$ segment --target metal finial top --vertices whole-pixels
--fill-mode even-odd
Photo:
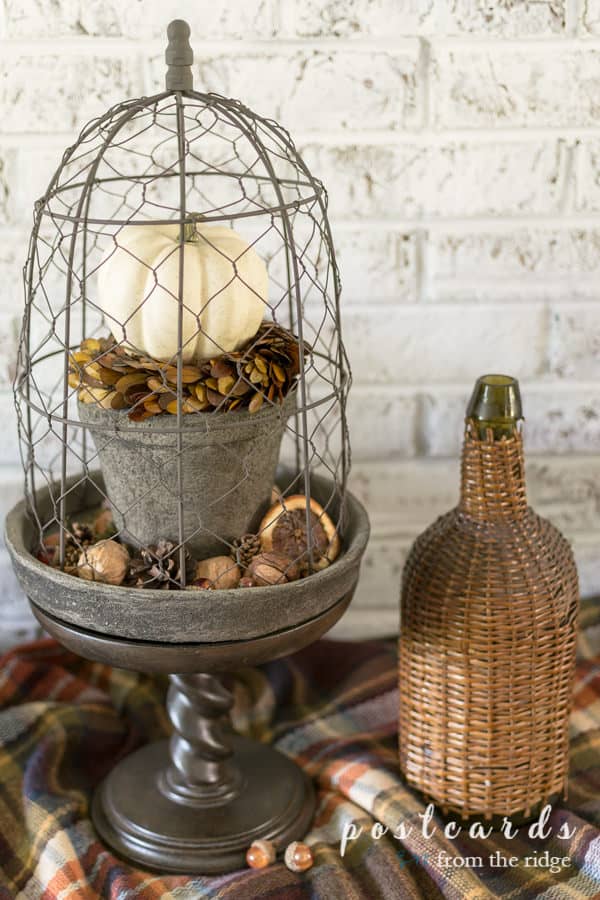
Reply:
[[[193,90],[193,74],[191,68],[193,61],[193,52],[189,42],[191,32],[189,24],[180,18],[170,22],[167,28],[168,44],[165,55],[165,60],[167,64],[166,81],[166,89],[176,91]]]

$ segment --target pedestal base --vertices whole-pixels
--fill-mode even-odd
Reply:
[[[312,819],[315,803],[311,783],[296,764],[270,747],[248,739],[234,736],[232,742],[235,762],[242,779],[238,794],[222,805],[197,806],[174,802],[161,789],[161,781],[170,764],[169,745],[167,741],[151,744],[133,753],[116,766],[100,785],[94,797],[92,819],[101,837],[116,852],[144,868],[174,873],[199,874],[219,874],[244,867],[246,850],[254,840],[261,838],[273,840],[282,851],[289,842],[304,838]]]

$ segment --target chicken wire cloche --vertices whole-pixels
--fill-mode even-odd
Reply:
[[[168,27],[166,91],[118,104],[85,127],[64,156],[44,196],[37,202],[25,275],[26,301],[15,390],[25,475],[25,499],[7,518],[7,542],[18,575],[40,621],[65,644],[93,658],[144,670],[197,673],[279,656],[319,636],[344,612],[353,592],[369,531],[365,511],[347,489],[349,450],[345,410],[350,375],[340,331],[340,288],[323,184],[312,176],[285,129],[234,100],[193,90],[188,25],[178,20]],[[206,675],[180,675],[172,688],[171,717],[192,757],[213,758],[210,780],[229,786],[221,796],[235,797],[222,736],[199,742],[197,727],[178,712],[179,705],[220,722],[225,710],[222,686]],[[179,870],[193,858],[208,871],[223,870],[244,857],[239,844],[213,857],[182,852],[174,863],[156,842],[142,853],[139,833],[128,842],[123,836],[123,820],[133,821],[139,811],[111,813],[106,795],[95,822],[113,846],[147,864]],[[178,805],[184,795],[203,806],[205,780],[197,797],[189,786],[195,766],[172,761],[185,790],[172,778],[160,795]],[[122,831],[118,839],[105,822],[112,817]]]

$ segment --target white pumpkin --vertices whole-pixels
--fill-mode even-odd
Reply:
[[[184,261],[183,312],[183,362],[192,363],[237,349],[256,334],[265,313],[268,293],[268,274],[264,262],[239,234],[224,226],[209,226],[200,222],[186,225],[186,238],[183,248]],[[115,237],[115,244],[108,249],[99,270],[98,302],[116,339],[123,342],[130,348],[160,361],[173,361],[178,351],[179,225],[144,225],[124,226]]]

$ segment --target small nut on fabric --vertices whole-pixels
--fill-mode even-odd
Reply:
[[[246,854],[246,860],[249,867],[257,869],[265,868],[273,863],[276,858],[276,850],[274,845],[271,841],[265,840],[257,840],[252,843]]]
[[[293,842],[285,849],[284,861],[287,868],[294,872],[303,872],[311,868],[314,862],[312,852],[309,846],[302,842]]]

